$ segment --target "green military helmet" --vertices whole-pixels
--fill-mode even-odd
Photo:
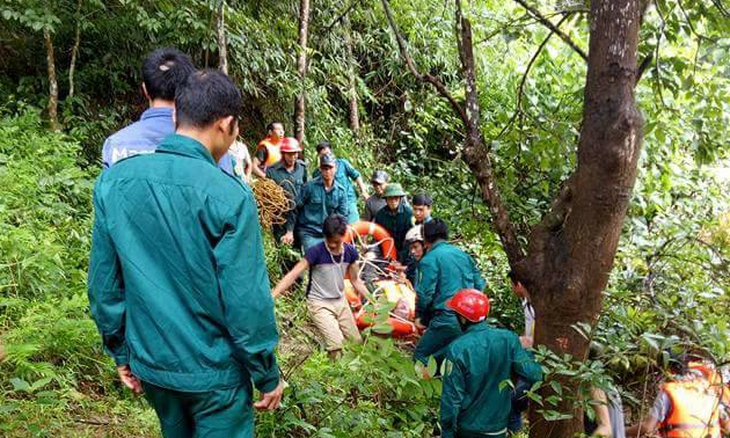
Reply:
[[[386,188],[383,195],[384,198],[395,197],[400,197],[407,196],[407,193],[403,189],[401,185],[396,183],[390,183]]]

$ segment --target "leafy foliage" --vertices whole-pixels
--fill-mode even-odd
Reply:
[[[0,328],[11,357],[0,368],[0,431],[9,436],[95,436],[95,426],[80,427],[74,419],[98,421],[109,436],[156,436],[155,414],[116,384],[112,362],[103,356],[84,294],[91,219],[90,193],[103,138],[138,116],[146,105],[139,91],[141,57],[155,46],[174,45],[191,54],[199,67],[216,67],[218,46],[214,30],[217,1],[55,0],[51,2],[0,0],[0,57],[3,61],[0,76],[0,187]],[[718,169],[727,168],[730,82],[727,12],[707,0],[659,0],[648,7],[641,33],[640,59],[654,55],[636,89],[645,121],[645,141],[638,182],[604,303],[606,308],[595,330],[575,327],[602,348],[598,363],[539,351],[551,386],[557,397],[570,397],[585,405],[585,389],[616,382],[631,403],[649,403],[662,362],[657,353],[668,347],[688,347],[722,363],[730,360],[727,281],[730,244],[727,179]],[[295,71],[298,1],[228,0],[226,10],[230,73],[247,96],[242,135],[252,145],[262,136],[265,123],[276,118],[290,124],[293,98],[304,87],[308,93],[306,157],[314,158],[313,144],[326,138],[366,176],[376,168],[385,168],[412,193],[428,190],[435,198],[434,215],[448,219],[453,239],[474,256],[488,280],[487,290],[492,300],[492,322],[522,331],[522,310],[507,285],[505,258],[469,171],[460,160],[461,127],[447,103],[404,71],[382,10],[373,3],[355,7],[349,14],[349,28],[337,19],[347,6],[331,1],[312,5],[309,76],[302,84]],[[521,236],[540,219],[573,166],[581,115],[585,61],[516,4],[485,0],[470,3],[484,132],[490,146],[500,187]],[[372,335],[364,346],[353,346],[339,363],[326,362],[308,328],[301,295],[276,304],[282,333],[281,356],[291,386],[284,411],[259,417],[259,436],[372,436],[373,429],[393,437],[424,436],[430,432],[437,405],[438,383],[416,381],[407,353]],[[451,2],[390,1],[418,68],[439,76],[457,99],[463,99],[453,28]],[[47,96],[42,30],[49,30],[56,46],[64,135],[46,134],[37,108],[45,107]],[[589,29],[583,1],[539,3],[540,10],[554,22],[568,14],[560,29],[585,49]],[[354,66],[362,127],[357,134],[347,128],[348,71]],[[291,254],[265,238],[270,276],[279,279]],[[75,31],[80,22],[81,38],[74,98],[68,98],[68,70]],[[565,372],[584,377],[584,386],[568,390],[554,385]],[[547,419],[560,419],[549,400],[532,393]],[[352,38],[353,59],[346,59],[345,38]]]

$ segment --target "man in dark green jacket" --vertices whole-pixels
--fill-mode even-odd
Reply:
[[[237,119],[242,109],[240,92],[226,74],[211,70],[193,73],[176,94],[177,132],[164,140],[155,153],[125,159],[101,175],[94,190],[95,217],[88,287],[91,311],[102,337],[106,351],[115,359],[122,382],[136,392],[143,392],[158,413],[164,437],[250,438],[253,434],[252,385],[262,393],[262,399],[253,405],[260,409],[277,409],[283,391],[274,352],[278,338],[255,201],[249,188],[216,167],[216,163],[226,152],[238,133]]]
[[[349,216],[347,216],[349,225],[359,221],[358,203],[358,199],[353,182],[359,187],[363,200],[367,200],[369,195],[367,186],[363,182],[360,172],[356,170],[348,160],[341,158],[336,158],[337,165],[336,168],[335,180],[345,189],[347,195]],[[331,146],[328,141],[322,141],[317,145],[316,150],[319,157],[325,154],[333,154]],[[315,178],[321,175],[320,169],[315,169],[312,176]]]
[[[287,137],[281,140],[280,149],[282,155],[282,159],[271,167],[267,167],[266,172],[266,177],[275,181],[278,185],[282,187],[291,203],[286,222],[284,225],[273,225],[272,230],[275,240],[288,245],[292,245],[294,241],[294,230],[296,218],[296,200],[301,189],[307,181],[307,172],[305,162],[297,158],[302,151],[298,141],[295,138]]]
[[[459,291],[447,304],[450,310],[456,312],[463,334],[451,343],[447,350],[441,402],[440,420],[443,438],[476,438],[483,437],[506,438],[508,419],[510,414],[511,390],[507,387],[499,388],[514,374],[523,378],[531,384],[542,379],[542,368],[535,362],[531,353],[523,349],[516,334],[504,329],[493,328],[484,322],[489,311],[488,297],[474,289]]]
[[[323,241],[324,237],[322,230],[323,225],[328,216],[336,213],[348,218],[349,209],[347,193],[345,188],[335,180],[337,164],[336,157],[332,153],[320,155],[319,162],[320,176],[311,180],[304,185],[297,199],[295,235],[305,251]]]
[[[418,324],[428,327],[414,351],[414,359],[427,365],[429,356],[433,356],[440,362],[448,345],[462,333],[454,312],[446,307],[446,302],[462,289],[468,288],[484,290],[485,282],[471,257],[459,248],[447,242],[449,229],[441,219],[434,219],[423,225],[423,236],[427,252],[418,265],[418,278],[416,284],[417,301],[416,306],[416,316]]]
[[[384,227],[393,237],[399,261],[403,264],[408,257],[408,247],[405,242],[405,236],[412,226],[412,209],[403,201],[406,194],[400,184],[392,183],[387,186],[383,195],[386,201],[386,206],[380,209],[375,216],[374,222]]]

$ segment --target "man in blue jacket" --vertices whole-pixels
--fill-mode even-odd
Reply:
[[[115,361],[122,382],[136,392],[143,392],[157,412],[164,437],[249,438],[253,436],[253,406],[260,409],[277,409],[283,392],[274,351],[278,338],[255,201],[250,189],[238,179],[218,169],[215,163],[224,155],[238,134],[237,120],[242,106],[240,91],[225,74],[210,69],[192,74],[176,93],[177,133],[166,138],[154,153],[127,158],[101,174],[94,189],[95,216],[88,285],[91,312],[101,334],[105,349]],[[253,386],[261,392],[261,400],[252,404]]]
[[[159,48],[148,54],[143,63],[143,77],[142,90],[149,103],[149,107],[141,116],[140,120],[124,128],[106,139],[102,151],[103,169],[111,168],[117,161],[131,156],[150,153],[154,152],[163,139],[175,131],[173,115],[175,105],[174,101],[176,90],[195,70],[193,63],[187,55],[174,48]],[[232,160],[227,152],[217,164],[228,173],[233,174]]]

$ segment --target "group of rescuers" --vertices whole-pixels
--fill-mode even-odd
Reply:
[[[122,383],[137,393],[143,393],[157,413],[164,437],[236,438],[253,436],[254,409],[273,410],[280,407],[284,388],[275,353],[278,340],[273,298],[284,292],[308,269],[307,304],[312,320],[324,338],[328,350],[335,358],[345,339],[361,340],[351,309],[343,295],[346,272],[360,295],[368,293],[360,279],[357,248],[344,240],[348,224],[359,220],[354,182],[366,204],[363,218],[378,223],[392,234],[400,261],[409,260],[408,274],[417,290],[417,324],[425,330],[414,352],[414,362],[427,365],[431,356],[442,365],[441,433],[443,437],[504,437],[521,427],[519,397],[502,383],[512,378],[528,388],[543,375],[531,352],[534,318],[526,289],[514,277],[512,287],[524,301],[526,329],[524,337],[486,323],[490,300],[481,292],[486,285],[471,256],[449,242],[446,222],[430,217],[432,201],[428,195],[416,195],[408,206],[402,186],[388,181],[387,173],[378,170],[372,177],[373,196],[349,161],[335,157],[328,143],[317,146],[319,167],[309,179],[297,140],[285,137],[282,123],[273,123],[251,160],[245,146],[236,142],[242,107],[242,94],[230,78],[217,70],[196,70],[189,57],[173,48],[153,50],[144,60],[142,88],[150,104],[141,119],[109,137],[103,147],[104,169],[95,186],[93,200],[95,212],[88,284],[91,311],[108,354],[115,360]],[[305,255],[272,291],[267,273],[255,198],[247,183],[252,174],[278,182],[293,202],[286,223],[272,230],[280,244],[302,246]],[[680,380],[664,386],[654,409],[640,425],[647,434],[659,428],[664,437],[717,437],[725,415],[711,411],[710,433],[698,434],[693,405],[707,406],[698,385]],[[598,413],[595,436],[622,436],[604,414]],[[253,401],[253,389],[260,391],[260,399]]]

